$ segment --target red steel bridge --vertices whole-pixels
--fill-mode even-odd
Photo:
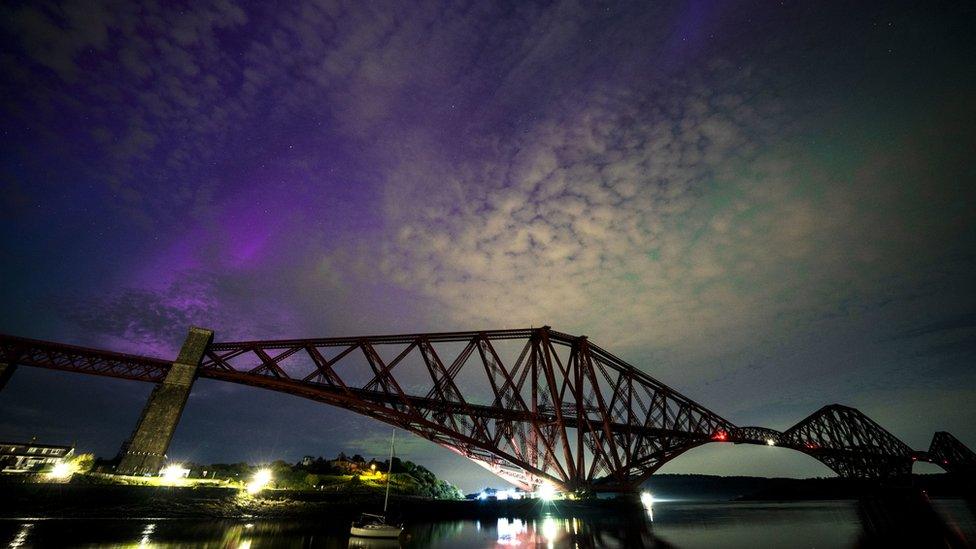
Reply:
[[[193,328],[176,362],[0,334],[0,388],[17,364],[157,383],[140,423],[124,451],[127,472],[158,472],[194,378],[207,378],[282,392],[355,411],[416,434],[467,457],[505,479],[527,489],[548,482],[565,491],[633,491],[667,461],[695,447],[712,442],[776,445],[805,453],[824,463],[842,477],[883,480],[909,476],[914,460],[934,462],[950,472],[976,473],[976,455],[949,433],[937,432],[928,451],[915,451],[858,410],[840,405],[826,406],[785,431],[736,425],[586,339],[546,328],[265,341],[212,342],[212,332]]]

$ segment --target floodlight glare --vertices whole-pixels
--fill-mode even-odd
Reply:
[[[256,494],[266,487],[272,480],[273,476],[270,469],[265,468],[256,471],[252,478],[251,482],[247,486],[247,491],[252,494]]]
[[[189,470],[178,464],[172,464],[164,468],[159,472],[164,481],[171,482],[175,482],[186,477],[189,472]]]
[[[654,502],[654,496],[649,492],[644,491],[640,495],[640,500],[643,506],[648,509],[652,507]]]
[[[62,461],[55,464],[52,469],[48,474],[49,477],[55,479],[66,479],[72,476],[75,471],[73,466],[68,462]]]
[[[550,501],[554,499],[556,495],[556,489],[554,485],[548,482],[545,482],[538,487],[537,493],[539,498],[545,501]]]

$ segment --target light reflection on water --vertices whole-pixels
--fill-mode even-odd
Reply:
[[[152,540],[151,537],[156,527],[155,523],[147,523],[142,532],[142,537],[139,543],[140,547],[145,547],[149,546]]]
[[[8,546],[12,548],[20,547],[24,546],[31,530],[34,524],[30,522],[26,522],[21,524],[16,534],[11,541]]]
[[[94,547],[201,547],[254,549],[264,547],[470,547],[477,548],[502,547],[853,547],[878,546],[886,541],[871,530],[878,522],[865,516],[864,510],[854,501],[759,503],[655,503],[653,516],[639,512],[625,517],[572,518],[550,515],[533,518],[507,518],[410,523],[401,541],[349,539],[347,523],[324,523],[320,520],[231,520],[167,519],[136,520],[48,519],[0,520],[0,547],[36,547],[59,546]],[[971,545],[976,539],[976,525],[972,509],[962,500],[937,500],[933,505],[949,529]]]
[[[572,537],[578,532],[579,518],[558,518],[551,516],[545,516],[538,520],[514,518],[498,518],[496,525],[496,544],[500,546],[521,546],[538,547],[545,546],[552,547],[565,536]],[[480,523],[476,530],[481,532]]]

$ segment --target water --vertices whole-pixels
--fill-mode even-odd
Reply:
[[[854,501],[763,503],[657,503],[645,520],[612,518],[563,518],[553,513],[533,519],[466,520],[409,524],[399,546],[444,548],[463,547],[679,547],[684,548],[755,547],[854,547],[891,545],[891,539],[885,539],[885,522],[865,515],[864,508]],[[140,519],[0,519],[0,543],[12,547],[203,547],[248,549],[270,547],[397,547],[399,543],[349,539],[348,524],[303,520],[260,520]],[[935,500],[932,505],[952,535],[965,546],[976,544],[976,521],[971,508],[962,500]]]

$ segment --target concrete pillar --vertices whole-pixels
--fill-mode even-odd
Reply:
[[[17,365],[8,363],[0,362],[0,390],[4,390],[3,389],[13,374],[16,369]]]
[[[199,365],[205,351],[213,337],[213,331],[192,327],[176,361],[172,365],[165,379],[153,391],[131,438],[123,448],[122,457],[116,470],[120,474],[132,475],[157,474],[162,466],[169,445],[187,400]]]

